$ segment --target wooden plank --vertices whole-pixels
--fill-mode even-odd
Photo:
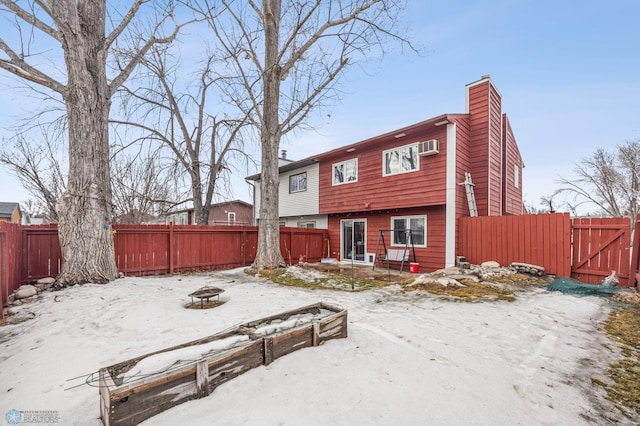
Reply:
[[[273,353],[273,342],[272,338],[264,338],[263,342],[264,354],[264,366],[268,365],[272,362],[274,358]]]
[[[270,339],[272,343],[272,360],[275,360],[300,349],[313,346],[313,325],[309,323],[309,325],[286,332],[275,335]]]
[[[196,389],[195,398],[201,398],[209,395],[209,391],[208,380],[209,375],[208,360],[204,359],[196,363]]]
[[[99,390],[101,399],[100,404],[101,417],[102,421],[105,426],[110,426],[111,422],[111,399],[109,389],[115,387],[109,373],[107,369],[99,369]]]
[[[259,339],[237,351],[224,353],[213,359],[209,359],[209,387],[211,393],[218,386],[238,376],[251,369],[264,365],[264,356],[263,352],[264,338]]]
[[[320,326],[319,322],[314,322],[313,325],[312,345],[314,347],[319,345],[319,340]]]

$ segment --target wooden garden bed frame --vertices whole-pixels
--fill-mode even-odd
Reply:
[[[305,347],[317,346],[328,340],[347,337],[347,310],[320,302],[314,304],[268,317],[242,324],[230,330],[131,359],[99,370],[101,417],[104,426],[112,426],[137,424],[161,412],[187,401],[204,397],[212,393],[216,387],[255,367],[269,364],[276,359]],[[195,361],[158,373],[148,375],[136,380],[125,382],[119,376],[133,368],[138,362],[150,356],[188,347],[212,342],[234,336],[247,336],[248,340],[233,348],[209,355]],[[279,332],[267,335],[262,335],[256,332],[259,327],[270,323],[274,320],[285,320],[297,314],[320,314],[323,309],[332,313],[314,321]]]

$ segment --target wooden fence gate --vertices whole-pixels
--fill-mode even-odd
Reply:
[[[600,282],[615,270],[622,286],[633,285],[630,281],[630,240],[630,218],[577,218],[572,220],[572,258],[571,277],[580,281],[593,283]]]

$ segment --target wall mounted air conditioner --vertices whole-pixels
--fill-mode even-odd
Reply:
[[[439,153],[439,143],[437,139],[432,139],[418,143],[418,155],[424,156],[433,155]]]

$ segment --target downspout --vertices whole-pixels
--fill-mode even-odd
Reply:
[[[456,218],[457,214],[456,195],[458,188],[456,180],[457,174],[457,127],[456,123],[449,123],[447,127],[446,139],[447,143],[446,156],[446,207],[445,238],[445,267],[455,266],[456,242]]]

